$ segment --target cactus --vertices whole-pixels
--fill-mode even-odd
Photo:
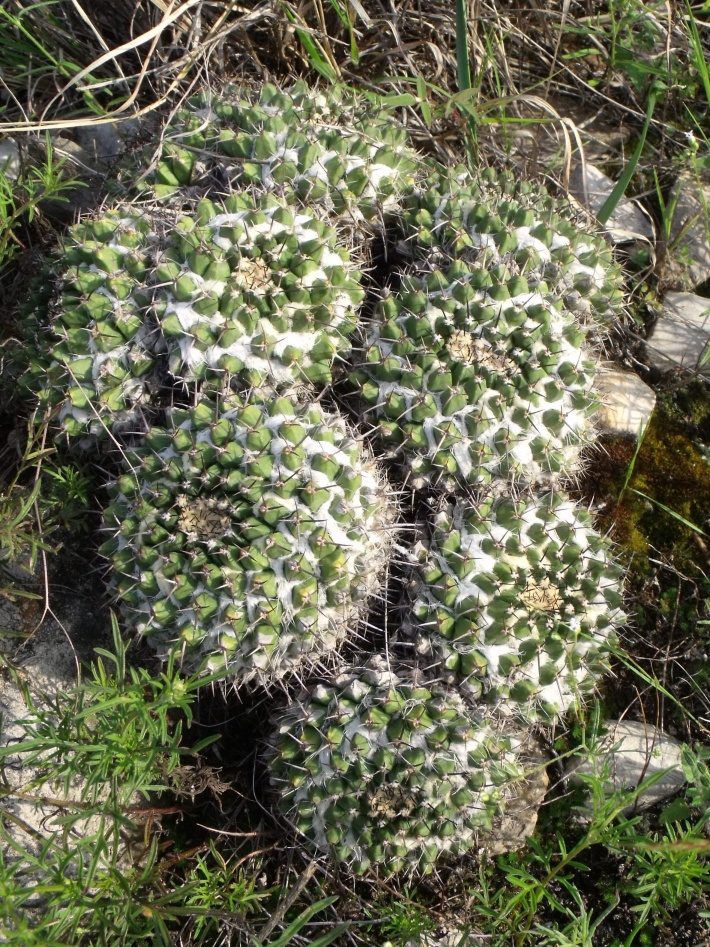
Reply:
[[[488,483],[491,479],[515,477],[534,482],[573,470],[582,446],[589,438],[589,416],[599,404],[591,389],[594,371],[582,334],[571,314],[530,287],[524,276],[512,276],[507,267],[483,268],[456,261],[446,271],[418,269],[404,278],[400,289],[385,296],[363,335],[360,358],[349,378],[364,403],[365,416],[376,421],[378,436],[410,469],[415,487],[429,484],[454,489],[462,484]]]
[[[300,81],[284,93],[266,83],[258,96],[227,88],[222,95],[199,94],[177,113],[167,130],[160,161],[150,184],[159,196],[170,196],[181,187],[207,185],[218,168],[235,187],[256,186],[270,192],[283,187],[309,206],[319,205],[331,213],[355,221],[375,221],[411,186],[420,160],[407,143],[407,133],[386,108],[378,108],[339,86],[316,94]]]
[[[461,503],[437,515],[431,539],[421,549],[413,611],[418,648],[431,672],[466,686],[467,692],[491,704],[499,715],[515,714],[529,721],[551,721],[579,703],[581,697],[592,692],[607,669],[608,655],[615,641],[615,629],[623,622],[621,568],[612,560],[608,543],[593,529],[590,516],[562,494],[553,493],[534,499],[488,498],[476,509]]]
[[[264,403],[234,395],[223,401],[201,400],[194,408],[170,410],[167,426],[150,429],[143,446],[127,454],[128,470],[109,486],[111,504],[104,515],[107,526],[114,534],[101,548],[114,567],[114,586],[128,625],[147,637],[165,658],[170,652],[179,654],[187,670],[226,668],[240,681],[258,678],[268,683],[325,657],[342,643],[379,585],[393,512],[381,474],[347,432],[342,419],[315,406],[300,407],[285,397]]]
[[[457,694],[440,686],[419,686],[389,671],[385,659],[372,659],[366,668],[343,673],[332,684],[320,684],[282,715],[269,755],[271,781],[280,791],[280,807],[311,843],[361,875],[376,867],[388,875],[403,871],[429,873],[442,857],[461,855],[475,847],[479,830],[485,830],[500,811],[508,785],[524,774],[515,752],[519,745],[517,737],[503,734],[474,714]]]
[[[59,407],[59,419],[69,436],[98,435],[130,426],[143,408],[157,405],[160,388],[169,386],[169,374],[187,384],[207,383],[215,387],[262,387],[271,392],[330,381],[332,360],[348,343],[363,296],[358,271],[346,250],[339,246],[336,231],[306,211],[295,213],[269,195],[259,200],[234,195],[220,207],[206,200],[199,205],[196,218],[183,216],[176,222],[170,212],[117,208],[72,228],[56,260],[61,275],[58,312],[50,330],[40,335],[39,348],[29,384],[39,392],[41,402]]]
[[[563,202],[554,200],[542,185],[520,179],[511,172],[497,173],[488,168],[474,176],[463,167],[451,169],[434,169],[425,181],[405,197],[401,227],[403,239],[401,246],[417,256],[428,256],[432,249],[453,259],[463,260],[483,269],[505,265],[513,276],[523,275],[532,289],[543,295],[550,294],[570,310],[599,323],[608,324],[619,311],[623,299],[620,272],[603,237],[588,230]]]
[[[68,435],[102,434],[105,430],[133,424],[142,406],[149,402],[156,383],[155,328],[144,318],[149,299],[147,286],[152,250],[157,239],[149,218],[137,210],[119,207],[108,211],[97,219],[84,221],[71,228],[57,256],[57,268],[61,273],[56,301],[57,317],[48,330],[37,329],[37,347],[26,384],[38,393],[41,404],[59,406],[58,417]]]
[[[308,382],[326,384],[331,380],[331,364],[338,350],[349,347],[347,338],[356,325],[355,315],[364,295],[359,285],[359,274],[347,251],[338,245],[337,232],[308,211],[294,212],[282,202],[268,195],[256,201],[245,195],[233,195],[220,207],[207,200],[200,204],[195,218],[183,218],[170,246],[157,265],[155,306],[161,330],[166,338],[171,374],[187,382],[207,380],[223,385],[230,377],[238,387],[264,386],[281,389]]]

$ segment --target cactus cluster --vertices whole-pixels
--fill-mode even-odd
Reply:
[[[531,722],[553,722],[598,685],[622,615],[620,571],[588,515],[560,491],[594,432],[594,340],[620,306],[619,274],[601,237],[587,232],[544,188],[488,171],[475,174],[419,158],[392,110],[343,89],[317,94],[299,82],[285,93],[272,86],[198,96],[177,112],[161,141],[156,163],[114,208],[71,229],[55,259],[56,292],[38,339],[30,383],[70,437],[111,432],[95,449],[119,442],[103,548],[126,625],[190,671],[223,671],[233,682],[303,688],[276,716],[267,760],[281,809],[312,844],[357,871],[423,871],[470,850],[499,814],[525,767],[521,749]],[[374,243],[391,253],[385,287],[377,266],[363,279]],[[387,580],[393,556],[408,580],[400,602]],[[409,507],[422,515],[393,541],[399,511]],[[378,598],[386,612],[388,654],[369,660],[382,646],[382,616],[370,606]],[[399,487],[389,487],[377,458],[387,460]]]

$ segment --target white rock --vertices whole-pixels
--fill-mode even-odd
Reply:
[[[710,278],[710,183],[699,184],[695,174],[687,173],[680,176],[670,195],[669,206],[674,206],[669,243],[666,253],[663,275],[666,281],[673,281],[679,289],[691,290]]]
[[[478,935],[470,931],[468,925],[463,918],[459,918],[445,921],[435,933],[424,933],[416,940],[407,940],[405,947],[488,947],[490,940],[486,935]],[[395,947],[391,942],[386,942],[382,947]]]
[[[594,418],[601,429],[619,434],[639,437],[646,427],[654,410],[656,402],[655,392],[634,373],[621,370],[610,365],[602,365],[596,377],[596,386],[603,403]]]
[[[701,364],[710,343],[710,299],[689,293],[675,292],[667,292],[663,300],[663,311],[646,343],[647,354],[652,365],[663,370],[681,367],[710,376],[710,358],[705,364]]]
[[[0,639],[1,658],[0,667],[0,747],[14,746],[30,735],[21,720],[36,720],[33,707],[50,719],[56,718],[55,701],[65,702],[76,686],[78,663],[75,641],[84,652],[86,643],[82,641],[82,624],[87,618],[94,627],[93,643],[104,643],[98,621],[85,601],[76,600],[62,610],[62,625],[49,616],[37,627],[42,615],[42,602],[17,598],[16,603],[0,596],[0,627],[9,629],[20,637]],[[70,830],[65,830],[62,820],[82,807],[87,786],[83,776],[75,775],[67,788],[49,783],[40,761],[30,765],[26,753],[14,752],[2,758],[2,774],[7,792],[3,797],[2,806],[7,815],[4,821],[5,831],[12,841],[0,840],[0,852],[6,861],[15,861],[22,851],[36,856],[45,844],[60,853],[71,848],[72,840],[103,833],[106,827],[106,817],[96,813],[75,821]],[[116,853],[121,860],[129,858],[131,841],[126,833],[126,848]],[[109,786],[101,794],[99,804],[108,798]]]
[[[0,140],[0,170],[2,170],[8,180],[16,181],[19,176],[21,169],[21,162],[19,150],[16,141],[10,137]]]
[[[635,808],[647,808],[679,790],[685,781],[681,763],[681,743],[649,724],[623,720],[616,722],[612,721],[607,723],[608,732],[599,742],[594,752],[580,757],[574,757],[568,768],[568,775],[573,778],[583,775],[604,777],[606,781],[605,792],[609,795],[617,791],[633,789],[646,779],[660,773],[665,773],[654,784],[639,795]]]
[[[533,834],[537,821],[539,809],[544,799],[549,783],[546,767],[549,762],[549,756],[535,739],[530,736],[526,741],[523,760],[527,774],[525,779],[515,783],[511,790],[511,796],[506,799],[503,814],[495,820],[490,834],[480,838],[480,849],[491,857],[519,850],[525,846],[526,839]]]
[[[651,243],[655,243],[655,229],[651,217],[636,201],[622,197],[605,226],[612,241],[618,244],[641,240]],[[569,191],[591,214],[596,215],[614,188],[615,182],[595,166],[587,162],[583,165],[579,163],[570,174]]]

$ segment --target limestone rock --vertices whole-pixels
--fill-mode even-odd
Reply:
[[[114,165],[127,149],[131,139],[136,137],[141,131],[142,125],[139,119],[132,118],[124,121],[107,123],[99,121],[79,127],[72,132],[73,138],[68,138],[61,134],[53,134],[52,143],[55,154],[69,162],[79,172],[95,176],[101,176]]]
[[[597,378],[597,389],[602,399],[602,405],[594,418],[601,428],[613,433],[638,437],[645,429],[655,408],[656,400],[655,392],[634,373],[620,370],[612,365],[601,366]]]
[[[568,774],[573,780],[580,775],[606,776],[606,793],[610,796],[613,792],[633,789],[646,779],[660,773],[664,773],[658,781],[639,795],[634,808],[647,808],[678,791],[685,781],[681,763],[681,743],[648,724],[623,720],[607,723],[608,733],[602,738],[592,754],[574,757],[568,768]]]
[[[605,226],[607,232],[613,243],[622,244],[640,240],[650,243],[655,243],[655,231],[652,219],[637,201],[622,197]],[[595,166],[587,162],[576,166],[570,176],[569,191],[591,214],[596,215],[614,188],[615,182]]]
[[[490,942],[489,937],[485,935],[478,935],[469,931],[467,927],[463,926],[463,920],[458,918],[458,922],[454,921],[442,924],[441,928],[433,933],[424,933],[417,940],[411,939],[406,942],[405,947],[486,947]],[[394,947],[391,941],[383,943],[383,947]]]
[[[16,745],[29,735],[22,721],[37,720],[36,712],[51,718],[55,713],[54,701],[72,692],[76,682],[80,658],[92,655],[94,646],[108,644],[98,610],[91,605],[83,582],[77,581],[70,597],[55,596],[59,618],[43,617],[42,599],[0,596],[0,627],[11,634],[0,637],[0,747]],[[72,839],[101,834],[107,818],[96,813],[74,822],[65,840],[62,821],[82,804],[86,788],[85,780],[79,775],[73,777],[68,788],[48,783],[40,760],[30,764],[25,753],[17,752],[5,756],[1,762],[6,791],[2,800],[6,838],[0,839],[0,851],[6,861],[15,861],[23,851],[36,856],[45,845],[53,856],[59,851],[67,851]],[[36,906],[33,899],[26,907]]]
[[[689,293],[677,292],[667,292],[663,300],[663,311],[647,341],[646,347],[649,360],[653,366],[663,370],[682,368],[699,372],[704,375],[710,375],[710,359],[703,363],[710,341],[710,299]]]
[[[91,166],[99,170],[104,170],[114,164],[122,155],[126,149],[126,144],[129,139],[139,134],[145,122],[138,118],[128,118],[120,122],[94,122],[77,128],[75,132],[76,142],[90,158]]]
[[[674,187],[669,199],[669,206],[674,207],[669,241],[664,264],[664,278],[674,283],[678,289],[692,290],[710,278],[710,182],[699,183],[694,173],[687,173],[680,176]]]
[[[527,838],[533,834],[537,821],[539,809],[544,799],[549,783],[546,766],[550,759],[540,744],[530,737],[525,750],[526,778],[516,783],[513,788],[514,795],[507,800],[502,816],[495,820],[491,834],[481,838],[480,848],[491,857],[517,851],[523,848]]]
[[[19,149],[16,141],[12,138],[8,137],[0,140],[0,170],[2,170],[6,178],[11,181],[16,181],[20,175],[21,167],[21,161]]]

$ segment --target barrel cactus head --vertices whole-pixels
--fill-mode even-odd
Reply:
[[[488,169],[473,175],[466,168],[434,169],[428,179],[407,195],[401,222],[404,249],[420,258],[434,252],[449,258],[462,260],[486,269],[504,264],[512,274],[525,276],[532,289],[543,295],[549,293],[580,317],[594,323],[609,324],[620,309],[623,298],[620,269],[613,261],[611,250],[601,235],[590,233],[581,218],[563,201],[555,200],[542,185],[520,179],[511,172],[498,173]]]
[[[220,206],[204,200],[191,218],[160,208],[118,207],[72,228],[56,256],[57,291],[48,326],[35,330],[37,354],[29,373],[29,388],[39,393],[40,401],[56,409],[63,428],[72,437],[110,434],[146,426],[141,416],[159,405],[162,391],[169,390],[175,379],[192,389],[257,388],[272,394],[330,382],[333,362],[347,350],[363,295],[358,266],[333,229],[308,211],[293,211],[276,198],[235,195]]]
[[[191,410],[172,409],[167,425],[148,432],[145,445],[127,455],[128,471],[110,486],[111,503],[104,518],[113,535],[101,549],[113,564],[113,584],[128,626],[147,637],[163,657],[175,653],[189,671],[224,668],[239,682],[257,679],[267,684],[328,657],[345,639],[379,585],[393,512],[383,478],[338,417],[313,406],[298,406],[285,397],[265,403],[233,396],[224,401],[202,400]]]
[[[401,286],[382,300],[373,319],[363,332],[357,363],[349,378],[364,405],[365,417],[375,423],[377,435],[410,470],[416,485],[433,485],[450,489],[490,482],[494,478],[519,479],[534,483],[572,472],[590,433],[589,417],[599,404],[591,389],[595,366],[573,315],[502,266],[487,269],[458,261],[445,268],[416,269],[404,277]]]
[[[183,187],[198,188],[218,172],[235,188],[251,187],[272,192],[281,189],[299,201],[356,223],[375,222],[411,187],[420,161],[407,142],[407,131],[393,119],[392,112],[340,86],[317,92],[299,82],[286,92],[266,83],[257,96],[241,88],[227,88],[219,95],[205,92],[193,98],[178,112],[168,127],[157,168],[147,183],[160,196],[169,197]]]
[[[477,509],[461,502],[437,516],[430,540],[422,545],[413,608],[418,649],[430,671],[458,684],[490,704],[499,715],[515,715],[527,721],[553,721],[591,693],[608,667],[608,658],[615,642],[615,629],[622,624],[622,569],[613,561],[608,543],[593,529],[590,516],[564,495],[553,493],[537,499],[488,498]]]
[[[218,386],[261,387],[279,390],[310,383],[327,384],[331,379],[331,365],[339,352],[350,347],[347,338],[356,325],[356,314],[363,297],[357,265],[339,241],[338,232],[308,211],[293,210],[270,195],[256,200],[247,195],[233,195],[220,207],[209,201],[200,203],[195,217],[183,217],[156,269],[154,309],[167,346],[171,374],[187,383],[210,381]]]
[[[506,736],[475,715],[455,692],[439,686],[420,686],[393,673],[384,658],[374,658],[365,668],[346,672],[330,684],[321,684],[291,707],[281,719],[269,753],[272,784],[280,791],[281,809],[316,848],[326,852],[359,875],[376,870],[388,876],[398,872],[429,873],[442,858],[469,852],[500,810],[509,785],[523,775],[515,753],[520,741],[514,736]]]
[[[56,256],[54,278],[57,282],[56,298],[49,308],[55,317],[47,328],[38,332],[38,351],[29,371],[29,386],[39,393],[40,402],[57,409],[62,428],[73,437],[133,426],[156,386],[156,328],[146,317],[148,302],[148,282],[153,250],[158,238],[150,218],[131,207],[117,207],[92,220],[85,220],[71,228]]]

